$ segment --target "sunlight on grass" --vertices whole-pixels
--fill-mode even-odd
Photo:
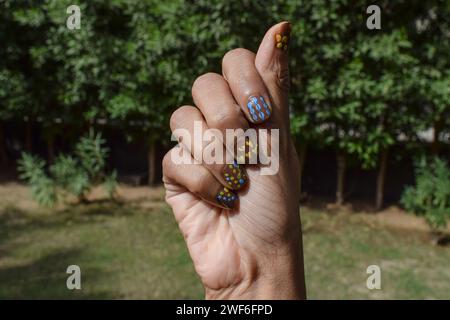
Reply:
[[[0,210],[0,298],[52,298],[73,299],[86,298],[183,299],[203,299],[203,289],[195,273],[184,242],[169,208],[163,204],[157,209],[143,209],[129,205],[94,203],[51,212],[41,209],[30,212],[17,209],[10,205]],[[362,215],[331,215],[303,209],[304,243],[307,284],[309,299],[349,299],[450,298],[450,249],[430,245],[425,235],[384,229],[367,223]],[[66,287],[66,267],[72,264],[80,265],[82,272],[82,291],[69,291]],[[378,264],[382,270],[382,290],[371,291],[366,288],[366,267],[372,264]]]

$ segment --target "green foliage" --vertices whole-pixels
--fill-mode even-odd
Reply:
[[[83,170],[87,172],[90,179],[95,180],[102,178],[106,163],[106,159],[109,151],[108,148],[104,147],[105,141],[100,134],[96,134],[91,130],[87,136],[81,137],[80,141],[76,144],[75,149],[75,153],[78,158]]]
[[[344,1],[288,1],[290,14],[293,19],[293,42],[291,46],[291,70],[293,86],[293,117],[307,118],[302,129],[293,132],[302,136],[304,140],[315,140],[320,145],[330,146],[359,160],[363,167],[372,168],[376,166],[380,151],[396,143],[399,133],[407,137],[414,136],[418,129],[416,125],[418,117],[411,117],[411,112],[414,108],[410,101],[417,100],[417,91],[413,89],[420,77],[411,76],[410,71],[420,66],[414,50],[420,44],[415,42],[414,35],[418,33],[414,26],[415,20],[421,13],[427,11],[419,3],[379,1],[382,18],[382,31],[369,31],[365,26],[368,15],[364,14],[364,10],[368,5],[366,1]],[[442,6],[442,1],[429,6]]]
[[[103,184],[103,186],[109,198],[112,199],[114,198],[116,194],[117,184],[117,171],[113,170],[111,174],[105,176]]]
[[[20,121],[38,118],[46,140],[62,132],[54,124],[55,118],[70,126],[65,135],[76,135],[86,123],[94,123],[100,119],[121,128],[128,141],[139,139],[169,143],[170,132],[168,124],[170,115],[179,105],[192,103],[189,89],[196,77],[206,72],[220,72],[221,59],[228,50],[242,46],[256,52],[260,40],[269,26],[283,20],[292,21],[293,31],[290,46],[291,92],[290,101],[291,131],[299,143],[330,147],[357,160],[364,168],[375,168],[382,151],[397,143],[415,146],[419,140],[417,133],[435,126],[444,134],[450,132],[450,44],[448,40],[450,8],[447,0],[377,1],[381,9],[381,30],[367,30],[366,25],[368,2],[363,0],[315,1],[301,0],[81,0],[77,3],[81,9],[81,30],[66,29],[66,8],[73,3],[69,0],[27,1],[3,0],[0,4],[0,39],[0,121]],[[90,152],[98,168],[89,163],[79,164],[86,171],[87,177],[75,171],[73,192],[83,194],[87,182],[105,167],[94,153],[95,145],[77,152]]]
[[[40,204],[44,206],[52,206],[56,203],[57,199],[57,195],[55,185],[53,180],[46,175],[45,170],[45,161],[35,156],[25,153],[24,153],[21,160],[20,160],[18,169],[20,173],[20,178],[23,180],[28,182],[31,187],[32,195],[36,201]]]
[[[445,227],[450,217],[450,168],[444,160],[435,157],[432,161],[426,161],[424,157],[416,164],[416,182],[415,186],[410,186],[405,189],[402,197],[401,202],[407,210],[424,217],[429,225],[433,228]]]
[[[59,155],[56,159],[54,164],[53,164],[48,168],[55,184],[61,190],[73,195],[79,199],[85,198],[83,197],[90,190],[92,182],[89,177],[89,172],[79,163],[83,161],[83,158],[79,158],[79,160],[69,155]]]
[[[31,187],[33,197],[40,204],[46,206],[54,206],[60,198],[69,195],[75,196],[80,201],[85,200],[87,195],[95,185],[103,184],[103,186],[110,199],[114,197],[117,184],[117,174],[114,170],[111,174],[106,174],[105,169],[106,159],[108,155],[108,150],[104,145],[105,142],[100,135],[90,131],[88,135],[82,137],[75,147],[75,155],[60,155],[56,158],[55,163],[49,166],[49,175],[45,170],[46,164],[44,160],[29,154],[23,153],[19,163],[18,169],[20,173],[20,178],[28,183]]]
[[[25,97],[26,97],[25,87],[26,83],[24,79],[22,74],[7,69],[3,70],[0,69],[0,120],[8,120],[16,117],[18,113],[23,112],[23,107],[26,103]]]

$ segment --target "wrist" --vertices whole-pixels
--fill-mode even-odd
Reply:
[[[306,299],[306,294],[304,278],[303,262],[301,258],[297,246],[296,250],[292,247],[288,254],[278,254],[259,262],[255,268],[253,275],[248,275],[241,281],[237,284],[226,288],[216,289],[205,288],[205,299],[212,299],[250,300],[275,300]]]

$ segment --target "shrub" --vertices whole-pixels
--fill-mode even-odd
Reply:
[[[115,171],[106,175],[106,161],[109,150],[104,146],[105,142],[100,135],[90,131],[88,135],[82,137],[75,147],[74,155],[58,155],[54,163],[48,167],[48,175],[45,169],[46,165],[45,161],[36,156],[24,153],[19,161],[18,170],[20,174],[20,178],[30,185],[33,198],[41,205],[48,206],[54,206],[60,200],[68,195],[74,196],[80,201],[85,201],[88,194],[94,186],[102,184],[110,199],[114,197],[117,184],[117,175]]]
[[[450,169],[445,161],[438,158],[428,161],[423,157],[416,165],[415,173],[416,179],[415,186],[410,186],[405,189],[402,196],[401,201],[405,209],[425,218],[428,224],[434,229],[438,229],[447,225],[447,221],[450,217]]]
[[[31,187],[31,191],[34,199],[40,204],[46,206],[52,206],[56,201],[57,197],[55,187],[53,180],[48,177],[45,172],[45,161],[39,158],[23,152],[19,165],[20,178],[28,182]]]

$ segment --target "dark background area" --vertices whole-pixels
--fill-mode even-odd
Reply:
[[[120,127],[102,126],[97,129],[100,129],[106,139],[110,152],[108,164],[111,168],[117,169],[119,175],[118,180],[123,183],[134,185],[146,185],[148,181],[148,171],[147,146],[144,140],[140,143],[135,141],[128,142]],[[310,148],[305,159],[304,176],[302,183],[303,201],[307,201],[316,197],[328,200],[332,202],[335,197],[337,169],[334,150],[330,147]],[[398,202],[405,186],[414,184],[414,154],[423,150],[407,150],[401,145],[396,145],[391,148],[387,167],[385,191],[385,205],[393,204]],[[356,159],[350,159],[345,177],[346,183],[345,199],[350,202],[363,202],[370,204],[375,193],[377,173],[377,169],[363,169]],[[6,139],[8,155],[14,161],[18,160],[23,149],[22,143],[25,132],[24,125],[9,123],[5,128],[6,135],[12,138]],[[33,152],[44,158],[47,156],[47,147],[38,126],[35,126],[32,131],[33,143]],[[160,184],[162,177],[162,171],[161,162],[164,155],[169,149],[167,145],[156,141],[155,165],[156,183]],[[71,148],[76,141],[77,136],[73,136],[73,141],[57,137],[54,142],[57,152],[71,152]],[[10,164],[8,168],[4,168],[1,172],[4,180],[16,181],[18,178],[14,164]],[[450,159],[450,149],[444,146],[440,151],[440,157]],[[431,148],[431,144],[423,144],[424,149]],[[64,125],[59,124],[60,130],[65,130]]]

